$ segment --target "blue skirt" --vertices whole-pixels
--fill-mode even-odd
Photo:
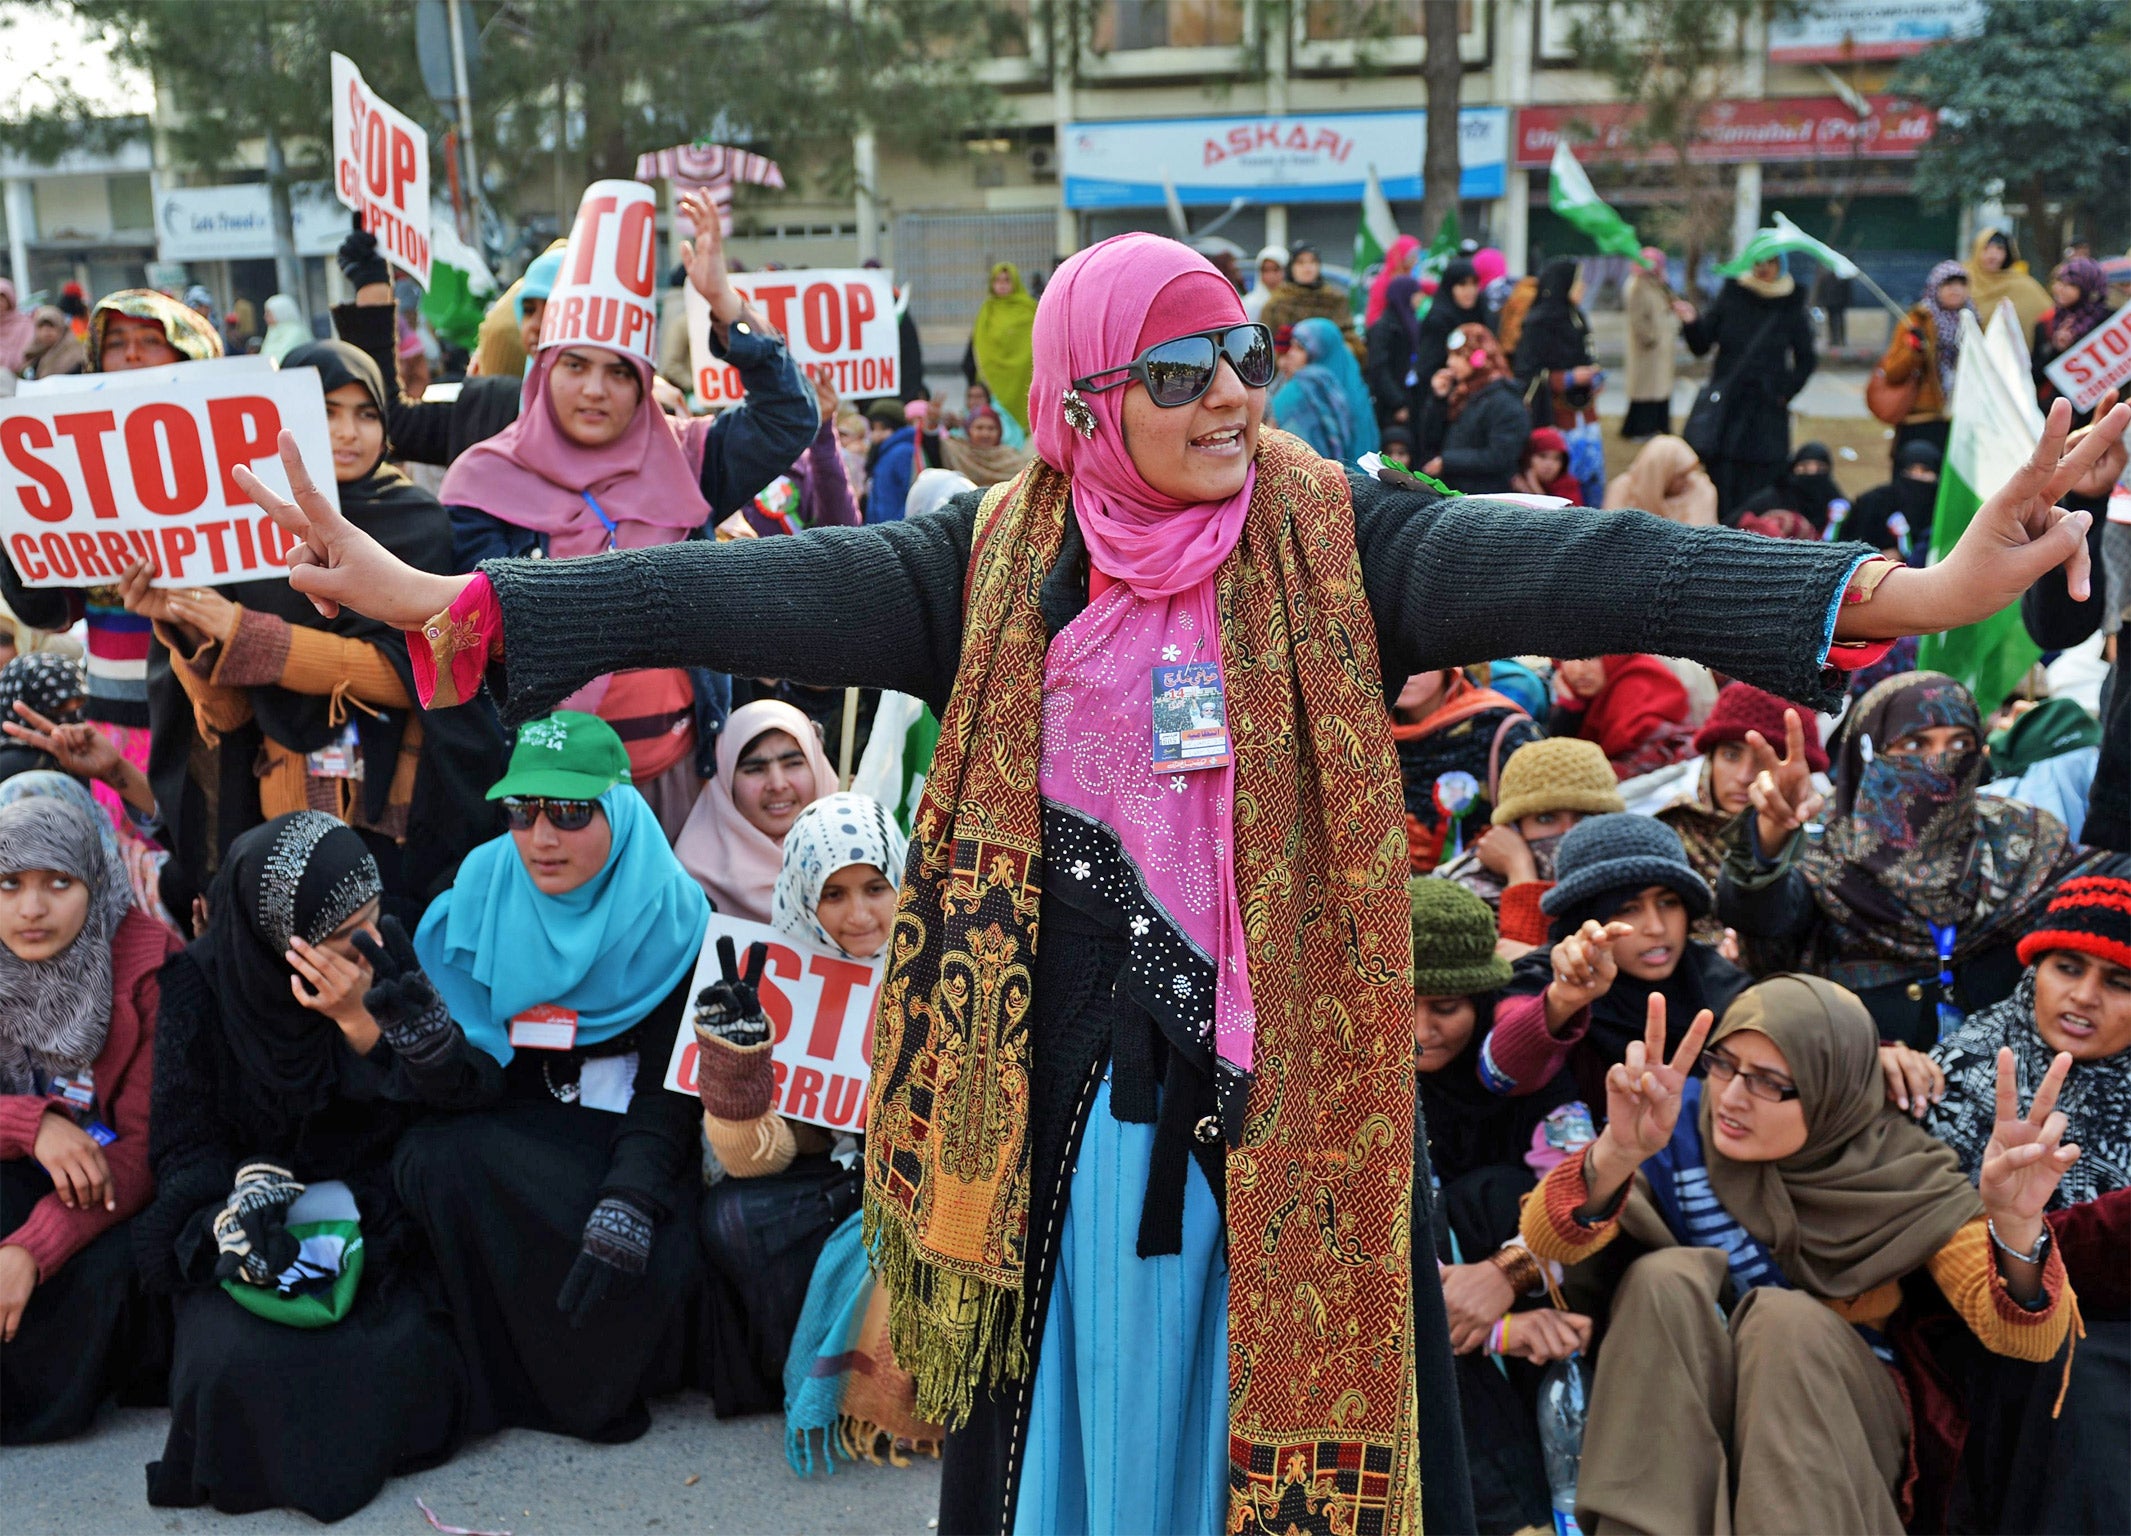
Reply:
[[[1107,1079],[1096,1095],[1075,1169],[1035,1380],[1015,1525],[1016,1536],[1083,1536],[1152,1531],[1214,1535],[1225,1528],[1227,1509],[1228,1267],[1216,1201],[1195,1161],[1188,1165],[1181,1254],[1141,1260],[1135,1251],[1155,1126],[1119,1123],[1110,1115]]]

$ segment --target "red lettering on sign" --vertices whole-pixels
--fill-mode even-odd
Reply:
[[[122,572],[133,564],[140,556],[129,546],[126,537],[116,531],[104,530],[99,534],[105,558],[114,571]]]
[[[392,196],[395,206],[405,213],[408,207],[408,190],[416,179],[419,167],[413,138],[402,128],[394,126],[391,133],[391,168]]]
[[[878,312],[872,289],[868,284],[851,284],[846,292],[847,315],[847,332],[854,347],[861,345],[865,325],[876,317]]]
[[[616,199],[612,194],[588,199],[581,205],[577,219],[569,238],[569,248],[576,252],[577,258],[569,281],[576,285],[590,282],[600,224],[616,207]]]
[[[107,570],[98,551],[96,538],[87,531],[75,531],[68,535],[69,542],[84,575],[116,579],[123,571],[123,566],[116,572]]]
[[[271,399],[260,396],[235,396],[208,400],[207,409],[216,462],[219,466],[224,505],[249,507],[250,501],[234,479],[233,468],[274,454],[281,424],[277,408]]]
[[[363,124],[363,164],[367,188],[371,196],[381,198],[387,194],[387,126],[381,114],[366,114]]]
[[[67,414],[54,417],[53,429],[74,442],[94,516],[110,518],[118,516],[101,440],[103,434],[115,429],[115,415],[110,411]]]
[[[825,1097],[824,1116],[831,1124],[841,1127],[853,1127],[862,1114],[864,1103],[864,1084],[859,1080],[839,1073],[830,1077]]]
[[[165,527],[160,531],[165,556],[164,569],[182,580],[185,559],[197,549],[197,541],[190,527],[180,524]]]
[[[135,495],[147,510],[160,515],[181,515],[193,511],[205,501],[207,490],[206,467],[196,423],[185,408],[168,402],[145,405],[129,413],[123,433],[132,473]],[[165,449],[169,475],[167,486],[165,478]],[[162,448],[158,444],[158,426],[161,430]]]
[[[596,342],[609,342],[615,339],[617,301],[593,296],[586,301],[585,308],[586,317],[584,334],[587,339]]]
[[[798,955],[787,946],[770,943],[767,947],[767,967],[759,989],[764,1012],[773,1025],[773,1038],[776,1043],[783,1042],[790,1030],[793,1018],[793,1006],[789,995],[771,979],[780,976],[796,981],[804,976],[804,967]]]
[[[784,1102],[783,1113],[796,1118],[814,1119],[821,1116],[820,1097],[824,1082],[824,1075],[813,1067],[802,1065],[794,1069],[789,1093]]]
[[[807,1046],[807,1054],[825,1060],[834,1060],[838,1052],[838,1043],[852,992],[871,983],[873,972],[869,966],[817,955],[810,962],[811,973],[823,979],[821,999]]]
[[[51,568],[50,574],[63,578],[74,578],[79,573],[64,537],[60,533],[52,532],[42,536],[41,549]]]
[[[37,557],[37,545],[34,537],[26,533],[17,533],[10,540],[14,562],[22,575],[31,580],[44,580],[50,573]]]
[[[656,273],[655,205],[647,200],[632,203],[623,214],[618,236],[616,259],[616,274],[623,286],[640,297],[648,298],[653,291]]]
[[[226,573],[229,568],[222,538],[231,526],[226,520],[196,524],[196,532],[205,537],[208,542],[213,571],[217,574]]]
[[[813,351],[828,353],[840,350],[842,345],[841,314],[836,292],[831,285],[816,283],[806,287],[803,303],[803,316],[808,344]]]
[[[754,300],[763,306],[771,327],[783,335],[790,336],[791,330],[787,317],[787,305],[799,293],[795,284],[760,285],[754,291]]]
[[[54,467],[35,457],[29,450],[33,448],[49,450],[55,447],[54,439],[44,423],[35,417],[14,417],[0,422],[0,450],[14,469],[34,481],[38,490],[28,486],[18,487],[17,493],[25,511],[43,521],[62,522],[71,514],[72,502],[63,477]]]
[[[234,527],[240,565],[246,569],[255,568],[259,563],[254,550],[252,527],[250,522],[240,519],[235,522]]]

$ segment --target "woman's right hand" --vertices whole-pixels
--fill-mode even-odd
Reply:
[[[156,587],[152,582],[156,572],[155,566],[147,560],[139,560],[122,572],[116,586],[122,602],[127,612],[151,621],[173,626],[184,632],[188,638],[196,641],[201,638],[178,620],[172,608],[173,589]]]
[[[1530,882],[1538,878],[1536,861],[1527,842],[1514,825],[1503,824],[1489,827],[1474,843],[1475,856],[1482,867],[1502,878],[1506,884]]]
[[[1607,1123],[1599,1141],[1610,1141],[1610,1150],[1628,1163],[1627,1176],[1668,1144],[1677,1123],[1684,1086],[1699,1057],[1715,1017],[1709,1009],[1700,1010],[1669,1063],[1665,1058],[1666,1006],[1663,994],[1654,992],[1649,997],[1645,1039],[1628,1043],[1623,1061],[1612,1066],[1606,1075]]]
[[[1455,384],[1455,375],[1446,367],[1436,371],[1431,378],[1430,385],[1432,392],[1438,397],[1447,398]]]
[[[1619,972],[1613,945],[1636,932],[1632,925],[1621,922],[1600,924],[1593,919],[1554,946],[1552,953],[1553,978],[1547,990],[1549,1021],[1558,1010],[1563,1022],[1609,992]]]
[[[1697,313],[1692,305],[1681,299],[1675,299],[1672,303],[1671,308],[1678,319],[1684,324],[1692,324],[1698,319]]]
[[[1514,1314],[1507,1326],[1508,1336],[1501,1347],[1503,1355],[1525,1359],[1535,1365],[1543,1365],[1588,1350],[1593,1329],[1592,1318],[1547,1307]]]
[[[114,1211],[116,1203],[110,1168],[102,1147],[82,1128],[57,1111],[48,1109],[41,1115],[33,1142],[32,1157],[45,1170],[62,1205],[72,1210],[86,1210],[98,1206]]]
[[[1445,1265],[1440,1276],[1454,1353],[1467,1354],[1482,1346],[1491,1327],[1517,1300],[1510,1282],[1500,1267],[1489,1262]]]
[[[287,553],[290,586],[307,596],[323,616],[336,617],[342,605],[403,630],[418,630],[426,620],[450,607],[473,577],[433,575],[406,564],[350,521],[317,488],[299,454],[293,433],[284,430],[279,437],[279,452],[294,498],[283,497],[241,465],[234,470],[240,487],[289,534],[299,540]]]
[[[13,706],[17,718],[0,722],[6,735],[54,756],[65,771],[79,778],[110,783],[120,774],[126,762],[113,742],[91,723],[58,724],[39,713],[18,699]]]
[[[1771,860],[1824,806],[1824,797],[1814,788],[1807,760],[1801,718],[1795,709],[1785,710],[1786,750],[1780,759],[1758,731],[1748,731],[1746,740],[1758,770],[1749,787],[1761,853]]]

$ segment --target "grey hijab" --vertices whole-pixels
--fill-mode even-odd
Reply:
[[[109,856],[92,816],[64,800],[37,796],[0,807],[0,879],[29,870],[51,870],[74,876],[89,889],[89,908],[82,930],[64,951],[46,961],[26,962],[0,943],[0,1094],[20,1095],[33,1093],[40,1073],[77,1072],[93,1063],[107,1041],[113,998],[112,939],[132,900],[125,869]]]

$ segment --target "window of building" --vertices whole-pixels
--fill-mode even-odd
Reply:
[[[1235,46],[1243,37],[1243,0],[1097,0],[1090,37],[1096,53],[1124,52],[1157,48]]]
[[[116,231],[138,231],[152,229],[154,225],[152,180],[147,173],[108,175],[106,183],[111,228]]]

